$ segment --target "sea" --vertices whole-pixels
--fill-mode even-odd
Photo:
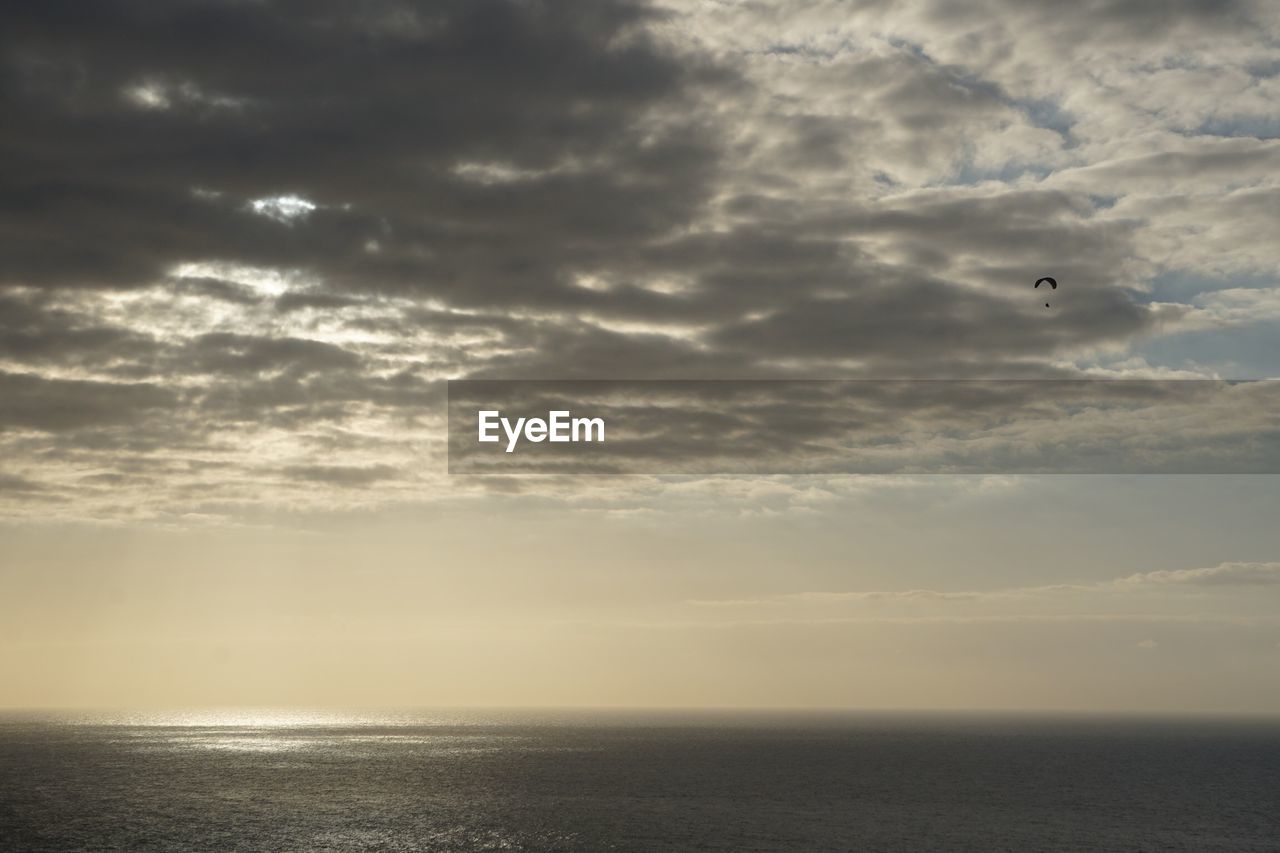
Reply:
[[[1010,851],[1280,851],[1280,720],[1023,715],[870,713],[443,711],[438,712],[346,713],[238,709],[140,714],[0,714],[0,851],[705,851]]]

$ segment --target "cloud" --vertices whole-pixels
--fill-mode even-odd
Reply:
[[[1174,586],[1209,587],[1267,586],[1280,585],[1280,563],[1248,562],[1230,562],[1211,567],[1179,570],[1165,570],[1133,575],[1115,581],[1118,588],[1131,588]]]
[[[0,492],[7,493],[20,493],[24,494],[44,492],[45,487],[39,483],[22,477],[0,474]]]
[[[0,373],[0,430],[31,429],[54,433],[82,429],[92,430],[137,424],[160,412],[172,412],[180,402],[179,395],[169,389],[148,383],[114,383],[49,379],[29,374]]]
[[[364,487],[397,477],[397,472],[393,467],[382,465],[358,466],[311,466],[288,466],[281,471],[288,477],[301,481],[345,487]]]
[[[404,465],[442,451],[442,381],[447,378],[1048,377],[1097,375],[1153,339],[1189,331],[1221,333],[1225,356],[1196,370],[1232,375],[1230,328],[1274,323],[1277,130],[1279,13],[1264,2],[1088,2],[1065,14],[1052,2],[715,4],[626,0],[399,2],[100,2],[53,0],[12,11],[0,36],[5,174],[0,206],[0,382],[11,392],[0,406],[0,453],[75,463],[105,476],[153,456],[152,493],[166,491],[176,512],[196,494],[298,506],[289,485],[245,486],[261,470]],[[1153,280],[1175,273],[1202,277],[1198,293],[1152,298]],[[307,500],[342,504],[353,496],[339,480],[315,483]],[[1049,314],[1030,284],[1046,273],[1063,282]],[[317,460],[315,448],[338,435],[349,458]],[[51,462],[22,476],[62,483],[70,474]],[[1152,371],[1187,369],[1175,354]]]
[[[21,221],[25,239],[8,245],[3,269],[11,283],[89,286],[147,286],[177,263],[214,259],[321,271],[334,286],[453,291],[482,301],[483,248],[501,240],[507,247],[488,273],[520,259],[524,283],[550,284],[568,242],[603,248],[623,234],[658,233],[682,222],[704,190],[709,146],[687,122],[649,124],[651,108],[679,105],[684,87],[696,85],[703,71],[660,52],[640,25],[655,13],[629,2],[538,4],[495,2],[437,4],[429,13],[401,3],[236,4],[185,2],[158,7],[126,2],[103,3],[92,15],[57,2],[14,15],[1,47],[16,79],[6,93],[13,185],[7,217]],[[455,165],[480,157],[539,172],[569,162],[571,173],[513,188],[483,186],[456,174]],[[314,206],[306,220],[254,216],[254,204],[297,197]],[[208,109],[206,96],[171,99],[165,92],[224,93],[244,103],[243,109]],[[155,95],[142,112],[130,96],[140,85]],[[383,247],[377,255],[364,251],[371,238]]]
[[[1226,562],[1210,567],[1176,570],[1163,570],[1131,575],[1101,582],[1069,583],[983,590],[943,590],[921,589],[857,591],[814,591],[787,593],[755,598],[708,600],[692,600],[689,604],[712,607],[745,607],[797,605],[813,606],[876,603],[969,603],[1024,606],[1030,603],[1055,601],[1094,604],[1101,598],[1115,600],[1114,596],[1159,595],[1171,588],[1182,587],[1190,591],[1218,590],[1232,592],[1247,588],[1280,586],[1280,562]]]

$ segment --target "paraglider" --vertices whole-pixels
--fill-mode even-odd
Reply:
[[[1035,281],[1034,288],[1038,288],[1041,283],[1048,283],[1053,290],[1056,290],[1057,286],[1056,278],[1051,277],[1043,277]],[[1045,305],[1046,308],[1051,307],[1047,301]]]

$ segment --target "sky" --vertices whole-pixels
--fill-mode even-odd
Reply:
[[[1280,712],[1280,484],[1273,475],[1091,475],[459,476],[446,471],[446,379],[1275,379],[1280,367],[1280,6],[1197,0],[759,2],[202,0],[47,2],[6,9],[0,55],[0,706],[293,705],[703,706]],[[1031,285],[1046,274],[1060,282],[1049,297]]]

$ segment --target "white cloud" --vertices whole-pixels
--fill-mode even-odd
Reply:
[[[1280,562],[1227,562],[1211,567],[1180,570],[1164,570],[1132,575],[1115,581],[1117,589],[1182,585],[1199,587],[1280,586]]]
[[[290,194],[251,200],[248,207],[255,213],[288,224],[304,219],[318,207],[315,203],[301,196]]]
[[[689,601],[692,605],[712,607],[775,607],[791,605],[812,606],[879,603],[968,603],[1024,606],[1038,602],[1073,602],[1090,606],[1103,600],[1133,602],[1133,596],[1162,595],[1170,589],[1179,587],[1192,591],[1241,592],[1250,596],[1262,593],[1258,588],[1280,587],[1280,562],[1225,562],[1211,567],[1176,570],[1164,570],[1135,574],[1108,581],[1068,583],[983,590],[945,590],[923,589],[857,591],[806,591],[751,598]]]

